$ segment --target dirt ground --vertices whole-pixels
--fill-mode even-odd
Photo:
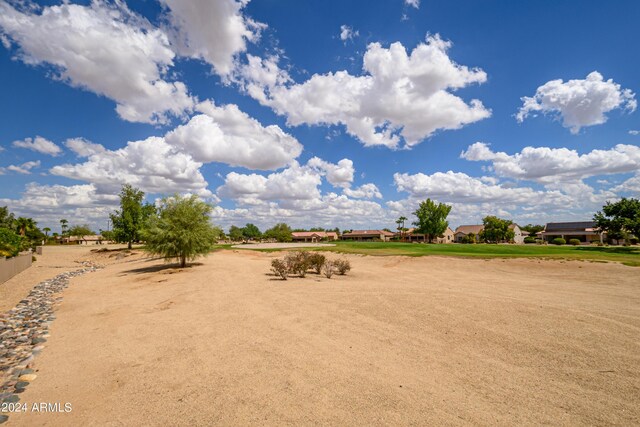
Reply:
[[[0,312],[6,311],[12,308],[22,299],[27,295],[34,285],[41,281],[51,278],[63,272],[79,268],[79,264],[76,261],[84,257],[89,253],[91,248],[79,246],[46,246],[42,256],[35,254],[37,260],[32,263],[32,266],[3,283],[0,283]],[[121,247],[117,245],[111,245],[112,248]]]
[[[105,269],[73,279],[54,320],[45,350],[36,358],[37,378],[21,395],[21,402],[72,403],[72,412],[11,414],[7,425],[532,425],[640,425],[640,269],[609,263],[524,260],[483,260],[429,257],[417,258],[349,256],[353,269],[347,276],[294,278],[283,282],[268,274],[271,255],[249,251],[220,251],[183,270],[168,268],[160,261],[133,256],[116,261],[101,254],[90,257],[108,265]]]

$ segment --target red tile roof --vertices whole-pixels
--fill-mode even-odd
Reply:
[[[346,233],[343,234],[343,236],[351,236],[349,237],[358,236],[373,236],[378,235],[376,236],[383,235],[389,237],[391,237],[395,235],[393,232],[389,232],[384,230],[353,230],[353,231]]]

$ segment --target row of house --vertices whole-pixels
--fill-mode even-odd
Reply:
[[[101,235],[87,235],[85,236],[55,236],[56,243],[65,244],[90,245],[97,245],[111,243]]]
[[[417,232],[413,227],[402,233],[380,230],[354,230],[343,233],[341,237],[333,231],[292,232],[293,241],[304,242],[313,242],[342,240],[365,241],[388,241],[400,239],[411,242],[427,242],[427,236]],[[548,242],[559,236],[567,241],[571,239],[577,239],[584,243],[603,242],[606,238],[606,233],[599,232],[594,221],[547,223],[544,230],[537,233],[537,238]],[[473,236],[474,241],[480,241],[479,237],[484,228],[482,224],[478,225],[462,225],[453,230],[448,226],[442,236],[437,237],[434,242],[443,244],[450,243],[461,243],[467,241],[469,236]],[[523,244],[527,233],[522,231],[517,224],[511,224],[509,228],[514,232],[513,242],[517,244]]]

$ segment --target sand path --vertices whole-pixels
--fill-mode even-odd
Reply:
[[[529,424],[573,425],[636,425],[640,423],[640,270],[615,264],[525,260],[478,260],[430,257],[418,258],[349,256],[354,270],[346,277],[276,280],[267,274],[272,255],[242,250],[213,253],[199,265],[180,271],[164,268],[161,261],[130,257],[110,264],[103,270],[73,279],[63,298],[46,347],[36,361],[38,377],[21,396],[23,402],[70,402],[73,412],[58,414],[27,413],[11,415],[8,425],[320,425],[512,425]]]

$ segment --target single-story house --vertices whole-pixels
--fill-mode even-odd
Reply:
[[[99,235],[88,235],[84,236],[67,236],[63,237],[59,236],[56,237],[56,241],[63,244],[94,245],[99,245],[106,241],[103,236]]]
[[[524,244],[524,238],[526,237],[518,225],[514,223],[512,223],[508,228],[514,231],[514,235],[513,242],[517,244]]]
[[[353,230],[353,231],[342,234],[342,240],[370,241],[377,240],[384,241],[388,241],[392,239],[395,235],[393,232],[389,232],[384,230]]]
[[[292,232],[292,240],[295,242],[317,242],[326,240],[331,241],[338,240],[338,233],[331,231],[312,231],[306,232]]]
[[[606,238],[606,234],[599,231],[594,221],[583,221],[579,222],[569,222],[547,223],[544,230],[541,232],[542,240],[549,242],[556,238],[564,238],[567,242],[571,239],[577,239],[584,243],[601,242]]]
[[[409,242],[427,242],[428,240],[426,235],[421,233],[416,232],[416,228],[409,228],[403,233],[398,232],[394,233],[395,238]],[[454,235],[453,231],[448,227],[441,237],[434,238],[433,241],[435,243],[453,243]]]
[[[457,243],[461,243],[466,236],[472,233],[475,237],[475,242],[479,241],[479,235],[484,228],[482,224],[480,225],[462,225],[456,228],[454,235],[454,241]]]
[[[449,227],[447,227],[447,228],[443,234],[443,235],[435,239],[435,242],[438,243],[444,244],[449,243],[453,243],[455,238],[455,234],[453,230]]]

